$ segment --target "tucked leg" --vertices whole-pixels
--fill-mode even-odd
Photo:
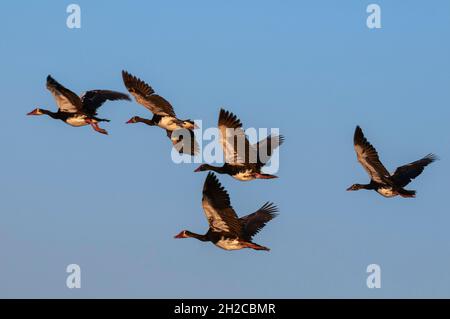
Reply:
[[[268,174],[255,173],[255,175],[254,173],[255,178],[260,179],[271,179],[278,178],[277,176]]]
[[[105,130],[99,127],[97,122],[95,122],[90,119],[86,119],[86,123],[90,124],[93,129],[98,132],[102,134],[108,135],[108,132]]]
[[[243,243],[246,248],[250,248],[256,250],[262,250],[269,251],[270,249],[266,247],[253,243],[249,242],[245,242],[247,243]]]

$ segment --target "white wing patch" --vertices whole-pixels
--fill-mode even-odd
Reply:
[[[233,128],[221,127],[220,130],[221,140],[226,163],[243,166],[245,163],[246,150],[247,143],[245,133],[242,128]]]
[[[75,113],[78,111],[77,107],[71,103],[71,101],[69,99],[59,92],[55,90],[51,90],[51,92],[54,97],[59,109],[64,112]]]
[[[375,182],[381,183],[385,183],[385,180],[386,179],[389,179],[390,176],[380,176],[379,174],[368,160],[367,154],[366,153],[364,149],[359,145],[355,145],[355,150],[357,154],[357,158],[358,160],[366,171],[371,177]],[[382,177],[386,178],[385,179],[383,179]]]
[[[207,199],[202,202],[204,212],[205,212],[206,217],[210,226],[214,231],[221,232],[230,232],[230,228],[228,226],[217,211],[216,210],[209,202]]]

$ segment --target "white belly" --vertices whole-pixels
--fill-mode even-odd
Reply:
[[[214,244],[216,245],[216,246],[225,250],[238,250],[244,248],[244,247],[240,241],[237,239],[223,238]]]
[[[245,171],[239,172],[238,174],[231,176],[234,178],[241,181],[247,181],[254,180],[255,178],[253,173],[252,170],[247,170]]]
[[[88,125],[89,124],[85,122],[86,116],[82,115],[79,116],[67,118],[66,123],[72,126],[77,127]]]
[[[173,131],[177,129],[184,128],[175,123],[177,122],[176,118],[167,116],[163,117],[162,117],[158,124],[158,126],[164,129],[171,131]]]
[[[397,193],[392,190],[392,188],[380,188],[376,191],[380,194],[385,197],[393,197],[398,195]]]

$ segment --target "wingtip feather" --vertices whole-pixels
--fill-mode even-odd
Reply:
[[[430,160],[430,162],[434,162],[435,161],[440,160],[440,159],[437,155],[433,153],[429,153],[429,154],[425,156],[425,158]]]
[[[221,107],[219,114],[219,118],[218,122],[219,126],[225,126],[231,128],[238,128],[242,127],[242,123],[241,122],[235,114],[229,111],[222,108]]]

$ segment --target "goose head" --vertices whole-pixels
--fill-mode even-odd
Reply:
[[[190,232],[186,230],[181,231],[178,235],[177,235],[173,237],[178,239],[182,238],[188,238],[193,237],[190,234]]]
[[[32,115],[39,116],[39,115],[43,115],[45,114],[43,110],[39,108],[37,108],[32,111],[26,114],[30,116]]]
[[[126,124],[131,124],[138,123],[140,118],[137,116],[135,116],[133,117],[126,122]]]
[[[196,170],[195,168],[194,172],[198,172],[210,170],[212,169],[212,166],[208,164],[204,164],[200,165]]]
[[[350,191],[356,191],[364,188],[364,185],[360,184],[354,184],[352,185],[348,188],[345,190]]]

